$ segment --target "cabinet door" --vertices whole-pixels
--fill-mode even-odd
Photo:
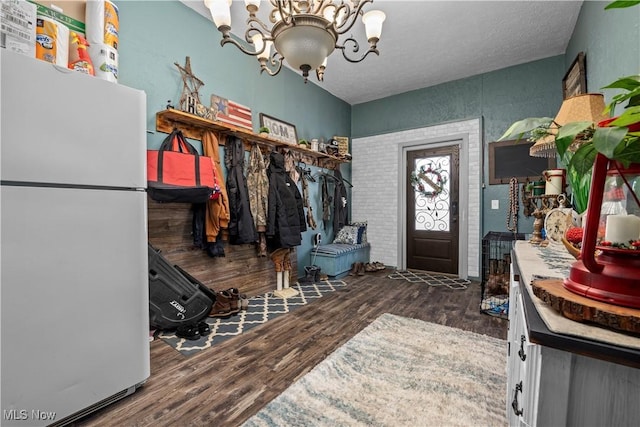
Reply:
[[[525,425],[533,426],[537,426],[537,413],[539,393],[539,388],[540,366],[542,362],[541,351],[541,347],[530,342],[526,326],[526,321],[523,306],[522,295],[518,295],[518,304],[521,308],[518,318],[522,326],[518,344],[518,349],[517,351],[520,362],[520,373],[522,380],[522,389],[519,399],[522,409],[521,417]]]
[[[521,421],[522,399],[522,387],[523,369],[521,357],[520,346],[521,341],[520,337],[524,336],[524,324],[521,313],[523,311],[519,296],[519,284],[514,278],[511,272],[510,285],[509,303],[508,354],[506,404],[507,417],[510,426],[515,426],[520,425]],[[510,270],[513,272],[513,265]]]

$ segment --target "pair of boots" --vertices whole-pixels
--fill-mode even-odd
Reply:
[[[320,282],[321,278],[320,277],[321,268],[317,266],[313,265],[311,266],[305,266],[304,268],[305,272],[305,276],[303,280],[302,281],[306,283],[315,283]]]
[[[176,336],[189,340],[199,340],[200,338],[209,334],[211,330],[209,326],[206,322],[202,321],[195,324],[181,325],[177,327],[176,332]]]
[[[209,256],[212,257],[225,257],[225,254],[224,247],[221,240],[217,240],[214,242],[208,242],[206,247],[206,251]]]
[[[365,274],[365,264],[361,262],[357,262],[352,264],[352,268],[349,274],[349,275],[353,276],[356,275],[361,276]]]
[[[229,288],[229,289],[217,292],[215,292],[215,301],[212,306],[208,317],[228,317],[237,313],[241,310],[247,310],[248,306],[248,297],[244,294],[240,294],[238,288]]]

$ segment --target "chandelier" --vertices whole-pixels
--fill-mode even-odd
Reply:
[[[363,7],[374,0],[268,0],[271,10],[268,17],[270,26],[256,16],[260,6],[261,0],[244,0],[249,15],[245,35],[246,46],[231,37],[231,16],[230,7],[233,0],[204,0],[205,5],[210,11],[215,25],[222,34],[221,46],[230,43],[246,54],[257,57],[262,71],[274,76],[280,71],[284,59],[292,68],[301,70],[306,84],[310,70],[316,70],[317,79],[322,82],[328,56],[336,49],[340,49],[346,61],[354,63],[360,62],[371,53],[379,54],[377,47],[385,15],[382,11],[373,10],[363,14]],[[359,43],[351,36],[339,44],[339,38],[353,27],[360,15],[364,24],[369,46],[367,51],[356,57],[360,49]]]

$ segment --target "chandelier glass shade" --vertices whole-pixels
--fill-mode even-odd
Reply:
[[[306,83],[310,71],[315,69],[318,80],[322,81],[327,62],[327,57],[336,49],[340,50],[347,61],[354,63],[362,61],[371,53],[379,54],[377,44],[380,39],[385,15],[382,11],[373,10],[363,14],[363,7],[374,0],[265,0],[271,8],[268,18],[269,25],[257,16],[261,4],[261,0],[244,0],[248,15],[244,39],[246,43],[242,43],[231,37],[231,8],[232,0],[204,0],[205,5],[210,11],[215,25],[222,34],[221,46],[231,43],[244,53],[257,58],[262,72],[266,72],[270,75],[278,75],[284,60],[293,68],[301,71]],[[354,26],[361,15],[369,46],[365,52],[360,53],[360,45],[351,35],[341,42],[340,37]]]

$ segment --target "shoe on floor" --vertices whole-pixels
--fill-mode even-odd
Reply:
[[[202,321],[198,323],[197,328],[200,335],[200,336],[204,336],[208,335],[211,331],[210,327],[206,322]]]
[[[200,334],[198,328],[198,326],[194,325],[179,325],[176,330],[176,335],[181,338],[189,340],[196,340],[200,339]]]
[[[228,317],[239,312],[238,308],[233,309],[232,306],[233,296],[227,291],[221,291],[216,293],[216,299],[212,307],[208,316],[211,317]],[[237,303],[235,305],[237,308]]]
[[[373,272],[377,271],[377,270],[376,266],[372,263],[366,263],[364,268],[366,272]]]
[[[357,262],[355,263],[353,263],[352,266],[351,270],[349,273],[350,276],[353,276],[358,274],[360,267],[360,265],[363,263]]]

